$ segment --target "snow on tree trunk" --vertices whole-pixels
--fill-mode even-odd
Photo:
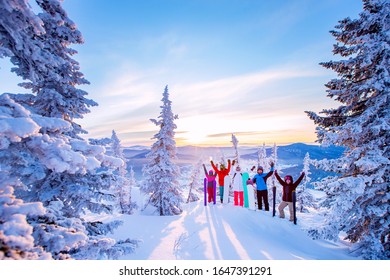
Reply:
[[[332,52],[346,59],[321,63],[326,68],[331,69],[337,73],[338,78],[333,79],[326,84],[328,96],[342,103],[338,108],[324,110],[318,115],[312,112],[306,112],[317,125],[318,141],[324,145],[333,144],[346,147],[346,152],[340,159],[318,161],[316,166],[327,171],[337,172],[339,176],[324,179],[319,185],[328,196],[322,205],[328,208],[324,229],[317,229],[317,235],[328,238],[337,239],[341,231],[346,232],[346,238],[354,244],[354,251],[367,259],[390,259],[390,217],[389,212],[390,186],[390,151],[389,147],[390,139],[390,71],[390,2],[386,0],[363,0],[363,10],[357,19],[346,18],[340,21],[335,31],[330,31],[337,41]]]
[[[144,166],[143,171],[145,178],[145,185],[141,188],[144,193],[150,194],[149,203],[156,207],[161,216],[172,215],[177,215],[182,213],[182,207],[181,205],[183,201],[179,187],[178,179],[180,174],[180,170],[174,162],[176,158],[176,143],[174,139],[176,126],[174,122],[179,117],[172,113],[171,102],[169,98],[168,86],[166,86],[163,94],[161,110],[158,120],[150,119],[154,124],[160,128],[159,132],[152,138],[157,140],[152,146],[147,158],[150,161]]]
[[[234,151],[235,149],[235,154],[234,159],[235,159],[237,163],[237,167],[239,165],[240,155],[239,156],[238,145],[239,141],[238,140],[234,134],[232,134],[232,141],[231,141],[233,145]]]

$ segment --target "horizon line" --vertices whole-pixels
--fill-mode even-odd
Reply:
[[[189,147],[210,148],[233,148],[232,144],[228,146],[226,145],[221,145],[209,144],[211,145],[203,144],[187,144],[185,145],[176,145],[177,148],[182,147]],[[290,142],[286,143],[279,143],[275,145],[277,146],[286,146],[295,144],[299,144],[310,145],[318,146],[322,145],[320,143],[312,142]],[[148,148],[152,146],[150,145],[135,144],[131,145],[123,145],[122,148],[139,147],[143,147]],[[246,147],[244,148],[250,147],[252,148],[264,146],[261,144],[262,145],[248,144],[244,144],[237,147],[239,148]],[[273,147],[274,145],[275,144],[265,144],[266,147]]]

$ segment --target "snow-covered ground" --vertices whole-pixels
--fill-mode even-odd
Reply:
[[[334,243],[329,241],[313,240],[309,237],[304,229],[314,223],[320,224],[315,215],[297,213],[297,226],[287,220],[289,216],[286,210],[286,219],[280,219],[277,215],[272,218],[272,212],[254,211],[232,205],[212,204],[205,207],[202,200],[184,205],[184,212],[178,216],[156,216],[139,211],[132,215],[122,215],[110,218],[123,220],[123,225],[119,227],[111,237],[117,239],[136,238],[142,241],[134,254],[125,255],[122,259],[141,260],[231,260],[247,259],[258,260],[292,260],[296,259],[313,260],[325,260],[354,259],[348,252],[348,245],[341,242]]]

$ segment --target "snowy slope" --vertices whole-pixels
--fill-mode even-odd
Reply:
[[[295,259],[315,260],[340,259],[353,259],[348,253],[348,248],[346,244],[324,241],[312,240],[302,228],[312,221],[313,217],[298,213],[298,224],[294,225],[286,219],[281,219],[277,216],[272,217],[272,212],[253,211],[231,205],[224,205],[218,204],[204,207],[201,201],[185,204],[183,215],[177,216],[164,216],[164,217],[149,215],[139,212],[133,215],[122,215],[114,218],[120,219],[124,222],[111,237],[116,239],[137,238],[143,241],[135,253],[123,257],[123,259],[144,260],[173,260],[177,259],[192,260],[214,260],[223,259],[227,260],[244,259],[288,260]]]

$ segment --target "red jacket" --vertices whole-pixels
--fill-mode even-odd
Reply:
[[[275,175],[280,184],[284,187],[283,188],[282,200],[288,202],[293,202],[292,199],[292,192],[295,191],[295,190],[300,183],[304,177],[305,174],[303,172],[301,175],[295,183],[292,182],[292,179],[290,184],[288,184],[280,178],[280,176],[275,171]],[[291,179],[293,178],[290,175]]]
[[[214,170],[217,174],[218,176],[218,180],[219,186],[224,186],[224,178],[229,174],[231,166],[231,163],[229,159],[228,164],[228,168],[224,170],[218,170],[218,169],[211,160],[211,164]]]

